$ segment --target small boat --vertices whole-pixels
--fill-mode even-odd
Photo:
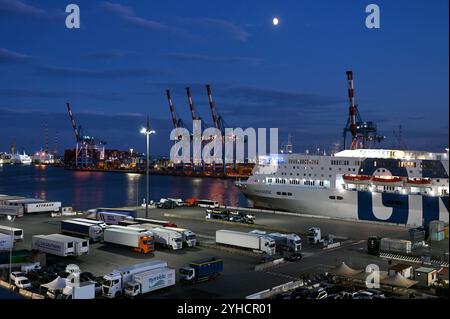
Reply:
[[[431,180],[427,178],[408,178],[405,183],[405,186],[410,187],[426,187],[431,185]]]
[[[389,186],[398,186],[402,185],[403,181],[401,177],[395,176],[373,176],[371,180],[372,183],[376,185]]]
[[[346,174],[342,176],[345,183],[354,184],[370,184],[371,178],[371,176],[365,175],[358,175],[350,174]]]

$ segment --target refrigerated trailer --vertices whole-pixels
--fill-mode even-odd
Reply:
[[[132,281],[126,283],[124,291],[125,295],[129,297],[133,297],[153,291],[175,285],[175,269],[167,267],[159,268],[140,273],[134,275]]]
[[[53,234],[52,236],[55,238],[59,238],[62,240],[72,241],[74,244],[74,255],[77,256],[85,255],[89,253],[89,240],[81,238],[75,237],[59,234]]]
[[[22,241],[24,237],[23,229],[14,228],[12,227],[0,225],[0,233],[12,236],[14,241]]]
[[[33,213],[52,212],[59,212],[62,206],[61,202],[52,202],[38,199],[24,198],[26,199],[8,200],[6,202],[7,205],[23,207],[24,213],[27,214]]]
[[[74,221],[81,222],[90,224],[99,226],[100,227],[103,229],[107,228],[107,224],[103,221],[91,219],[85,218],[75,218],[70,220]]]
[[[133,220],[133,217],[123,214],[111,212],[99,211],[101,212],[96,213],[96,219],[104,222],[109,225],[118,225],[120,221],[127,220]]]
[[[276,251],[275,241],[267,235],[227,230],[216,230],[216,243],[218,244],[232,246],[244,249],[252,250],[256,252],[266,253],[268,255],[274,255]]]
[[[93,242],[101,241],[103,237],[103,230],[100,226],[93,224],[78,221],[70,220],[63,220],[60,225],[61,233],[71,235],[77,236],[90,239]]]
[[[113,298],[122,295],[127,283],[134,281],[134,276],[149,271],[157,269],[165,268],[168,266],[166,262],[159,260],[154,260],[152,261],[146,262],[125,267],[114,270],[110,273],[104,276],[103,279],[102,291],[104,297]]]
[[[109,227],[104,230],[103,242],[107,243],[125,246],[130,247],[136,252],[143,253],[149,253],[154,251],[154,240],[153,233],[144,229],[135,229],[126,227],[120,228],[117,226],[113,227]]]
[[[63,257],[75,255],[75,245],[73,240],[70,240],[58,238],[52,235],[32,235],[32,249],[40,251],[46,253]]]

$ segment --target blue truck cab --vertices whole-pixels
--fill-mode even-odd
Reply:
[[[191,262],[188,267],[183,267],[179,269],[180,277],[181,282],[193,283],[191,282],[205,281],[217,277],[223,270],[223,260],[216,258],[209,258],[207,259]]]

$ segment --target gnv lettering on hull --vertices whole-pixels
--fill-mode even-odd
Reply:
[[[388,193],[377,193],[358,191],[357,205],[358,219],[361,220],[383,222],[399,224],[407,224],[409,216],[409,200],[408,195]],[[449,199],[448,197],[428,196],[422,196],[422,221],[425,226],[431,221],[440,219],[440,200],[444,205],[448,214]],[[381,197],[374,199],[375,196]]]
[[[393,223],[398,224],[407,224],[408,218],[409,206],[408,199],[408,195],[396,194],[389,193],[373,194],[372,192],[368,192],[358,191],[358,220],[376,221]],[[373,196],[381,196],[381,202],[384,207],[389,207],[392,211],[389,217],[382,219],[378,218],[374,213]],[[379,216],[384,214],[376,214]]]

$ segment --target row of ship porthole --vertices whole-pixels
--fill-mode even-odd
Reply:
[[[329,199],[334,200],[343,200],[343,197],[341,196],[329,196]]]
[[[277,195],[286,196],[292,196],[292,193],[288,192],[277,192]]]

